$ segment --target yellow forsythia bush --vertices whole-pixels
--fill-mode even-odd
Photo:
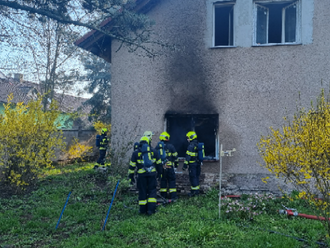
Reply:
[[[276,129],[270,128],[270,135],[262,137],[257,145],[261,156],[264,162],[262,165],[272,173],[278,177],[283,177],[294,185],[300,192],[299,196],[305,199],[316,209],[318,214],[326,218],[325,225],[330,235],[330,223],[329,219],[330,215],[330,155],[330,101],[324,96],[324,89],[318,98],[316,106],[311,105],[311,107],[308,111],[301,107],[290,122],[288,118],[283,118],[288,122],[280,129]]]
[[[4,104],[4,114],[0,116],[0,167],[1,177],[7,183],[18,189],[23,189],[28,185],[35,183],[42,168],[50,168],[52,164],[52,159],[55,158],[55,151],[64,149],[65,145],[62,134],[58,127],[56,120],[60,114],[57,104],[54,100],[50,105],[48,111],[44,112],[41,98],[35,101],[31,101],[25,105],[22,103],[12,104],[13,95],[9,95],[7,104]]]
[[[89,153],[92,152],[92,146],[84,145],[86,144],[79,143],[78,139],[74,138],[73,144],[70,147],[68,152],[69,158],[70,159],[81,159],[83,162],[83,158]]]
[[[95,129],[97,132],[97,133],[101,134],[102,127],[103,128],[107,128],[108,130],[108,136],[110,136],[111,126],[111,124],[102,122],[101,121],[97,121],[93,123],[93,125]]]

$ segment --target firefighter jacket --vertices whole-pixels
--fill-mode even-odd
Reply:
[[[109,139],[106,134],[102,134],[100,140],[100,145],[99,150],[107,150],[108,145],[109,141]]]
[[[184,163],[185,167],[188,165],[193,164],[197,164],[198,162],[198,141],[196,140],[192,140],[189,144],[186,153],[186,158]]]
[[[129,176],[134,175],[135,170],[137,169],[137,173],[140,174],[146,173],[147,171],[145,167],[144,169],[143,162],[141,147],[141,142],[139,148],[140,149],[135,150],[132,155],[129,166],[129,172],[128,170]],[[151,153],[151,159],[153,163],[153,167],[150,172],[157,172],[159,176],[160,175],[162,170],[162,162],[157,151],[153,148],[150,147]]]
[[[178,163],[178,154],[175,148],[172,144],[167,141],[164,141],[165,147],[166,157],[167,163],[166,161],[166,166],[173,166],[177,167]]]

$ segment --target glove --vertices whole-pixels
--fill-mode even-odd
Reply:
[[[185,163],[182,168],[183,172],[184,171],[187,169],[187,165]]]
[[[135,182],[134,174],[130,174],[129,177],[129,181],[132,186],[133,184],[134,186]]]

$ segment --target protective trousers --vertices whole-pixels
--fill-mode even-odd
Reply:
[[[176,179],[175,172],[173,167],[169,168],[167,168],[163,170],[160,186],[160,192],[162,197],[166,198],[167,196],[167,184],[168,186],[171,200],[172,199],[176,199],[177,197],[176,183]]]
[[[154,172],[147,172],[139,174],[138,175],[138,182],[137,182],[139,193],[139,199],[140,213],[142,214],[146,213],[151,214],[155,213],[156,206],[157,200],[157,186],[156,173]]]
[[[191,187],[191,195],[198,195],[199,193],[200,188],[199,181],[199,177],[201,172],[201,168],[200,164],[194,163],[189,165],[189,176]]]
[[[97,161],[97,164],[104,165],[105,161],[106,150],[105,149],[103,150],[100,149],[99,152],[99,157]]]

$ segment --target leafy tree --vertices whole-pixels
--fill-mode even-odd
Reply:
[[[135,4],[135,0],[66,0],[62,1],[56,0],[0,0],[0,15],[11,16],[27,15],[32,18],[41,22],[45,22],[48,18],[67,26],[72,26],[81,27],[86,30],[94,30],[109,37],[114,40],[121,42],[121,45],[125,46],[131,51],[136,51],[140,48],[148,57],[153,57],[158,54],[159,47],[173,47],[163,41],[156,39],[155,35],[152,31],[153,22],[146,16],[142,14],[137,14],[134,10]],[[1,32],[0,36],[5,36],[7,32]],[[111,25],[108,23],[111,19]]]
[[[102,59],[96,56],[91,56],[87,57],[83,56],[81,57],[86,73],[86,74],[81,80],[87,80],[87,85],[86,87],[87,93],[93,94],[91,98],[84,102],[84,105],[88,105],[91,106],[90,119],[103,121],[106,122],[110,122],[111,118],[110,92],[111,86],[110,80],[111,80],[110,68],[110,64]]]
[[[61,131],[58,128],[56,121],[60,114],[55,100],[51,103],[49,111],[45,112],[42,110],[41,97],[36,101],[31,101],[26,105],[19,103],[15,106],[11,103],[13,95],[8,96],[8,102],[5,106],[4,114],[0,116],[0,171],[2,172],[5,183],[8,183],[18,190],[24,189],[27,186],[35,183],[42,168],[50,168],[52,163],[52,159],[55,158],[55,152],[64,148],[64,144]]]
[[[312,102],[311,109],[298,108],[298,112],[294,116],[292,122],[286,117],[286,124],[280,129],[272,129],[268,136],[262,137],[257,145],[264,162],[262,165],[277,177],[282,177],[293,184],[300,192],[299,196],[308,200],[320,216],[326,217],[325,226],[330,235],[330,163],[330,101],[324,96],[324,89],[319,96],[315,107]]]

